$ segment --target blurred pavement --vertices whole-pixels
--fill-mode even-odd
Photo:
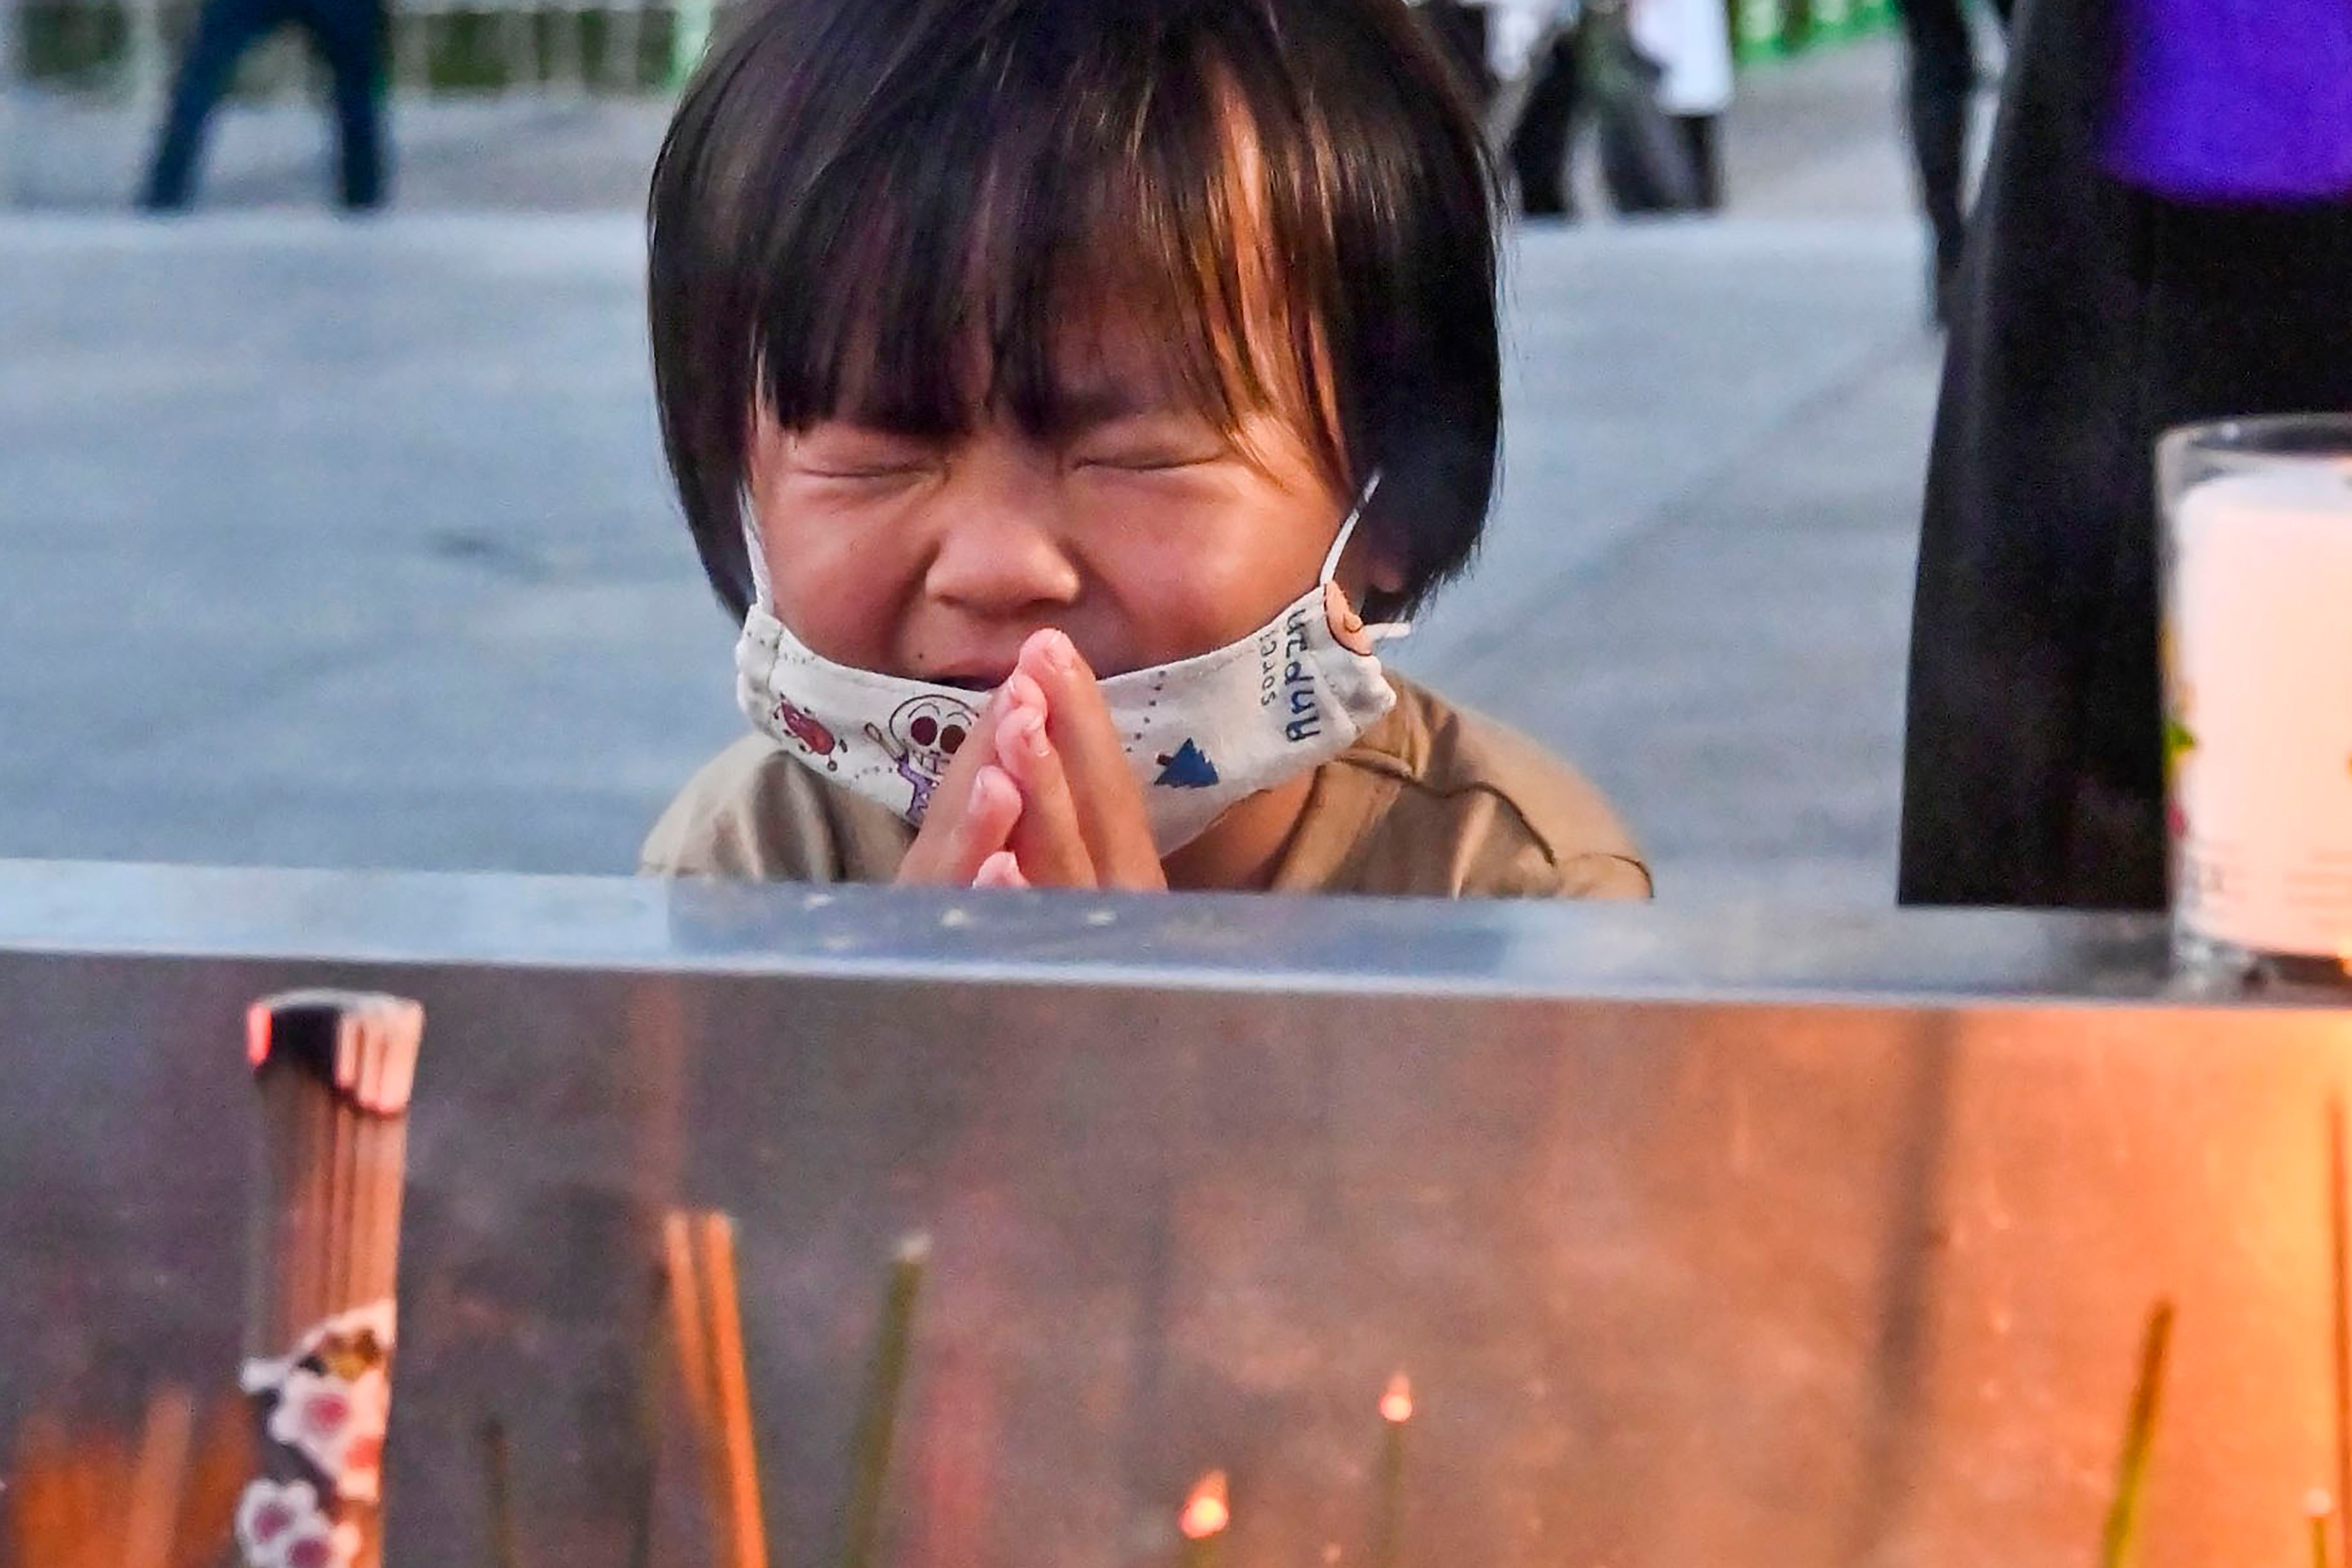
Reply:
[[[16,171],[30,205],[0,222],[0,564],[16,608],[0,626],[0,855],[620,872],[670,789],[733,734],[729,626],[708,597],[660,469],[643,342],[637,203],[662,115],[641,105],[405,107],[397,214],[355,224],[321,215],[323,129],[296,110],[249,110],[226,122],[202,218],[154,225],[115,214],[144,132],[121,117],[36,107],[38,171]],[[1483,564],[1400,650],[1400,664],[1540,736],[1597,776],[1654,852],[1666,898],[1753,892],[1806,903],[1888,900],[1908,583],[1937,350],[1921,324],[1922,261],[1895,127],[1894,52],[1875,42],[1749,74],[1729,138],[1733,214],[1722,221],[1526,231],[1514,249],[1506,490]]]

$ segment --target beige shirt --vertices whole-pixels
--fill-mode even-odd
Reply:
[[[1270,885],[1275,891],[1391,895],[1646,898],[1650,875],[1630,837],[1595,787],[1531,742],[1494,721],[1458,709],[1391,673],[1399,701],[1387,716],[1337,758],[1318,768],[1311,794]],[[821,882],[891,880],[914,833],[896,814],[828,783],[762,735],[739,741],[703,767],[666,810],[643,847],[640,869],[650,874]]]

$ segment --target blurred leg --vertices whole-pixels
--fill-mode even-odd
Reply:
[[[1724,197],[1718,135],[1719,117],[1713,115],[1685,115],[1675,117],[1696,179],[1696,210],[1706,212],[1718,212],[1724,205]]]
[[[385,64],[383,48],[384,14],[376,0],[311,0],[302,17],[331,72],[339,134],[341,203],[350,208],[373,208],[384,200],[384,156],[382,120],[381,86]]]
[[[1575,216],[1568,179],[1568,163],[1580,96],[1579,55],[1577,37],[1572,32],[1558,40],[1531,68],[1537,75],[1508,150],[1509,163],[1517,178],[1523,212],[1529,216]]]
[[[179,71],[141,204],[151,211],[178,210],[188,205],[205,137],[206,122],[227,88],[240,57],[258,38],[285,18],[276,0],[212,0],[201,9]]]
[[[1906,93],[1910,136],[1923,207],[1932,233],[1939,310],[1956,275],[1965,233],[1962,205],[1966,137],[1976,76],[1972,39],[1959,0],[1898,0],[1907,52]]]

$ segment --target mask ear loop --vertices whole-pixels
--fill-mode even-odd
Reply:
[[[739,514],[749,566],[755,585],[751,609],[765,612],[781,627],[781,620],[775,617],[772,588],[757,529],[751,496],[747,486],[738,489]],[[783,658],[783,648],[780,640],[773,649],[767,678],[772,688],[775,669]],[[746,631],[750,631],[748,615]]]
[[[1346,547],[1380,485],[1382,475],[1376,469],[1369,478],[1362,490],[1342,523],[1322,565],[1319,584],[1328,585],[1333,582],[1337,568]],[[1412,628],[1410,621],[1368,624],[1363,629],[1366,636],[1375,644],[1408,636]]]
[[[757,531],[751,498],[748,489],[739,489],[739,513],[749,566],[753,582],[755,605],[772,611],[773,599],[761,541]]]

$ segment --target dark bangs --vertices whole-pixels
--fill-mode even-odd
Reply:
[[[1298,436],[1335,489],[1352,493],[1376,468],[1384,478],[1367,524],[1409,567],[1410,589],[1374,613],[1403,611],[1469,557],[1490,500],[1499,407],[1491,182],[1475,121],[1402,0],[747,0],[689,86],[656,167],[650,202],[650,321],[667,455],[713,588],[739,616],[751,590],[736,510],[757,406],[791,429],[840,415],[920,436],[953,437],[1000,413],[1049,440],[1073,423],[1071,372],[1097,328],[1138,329],[1174,393],[1236,438],[1246,416],[1270,413]]]

